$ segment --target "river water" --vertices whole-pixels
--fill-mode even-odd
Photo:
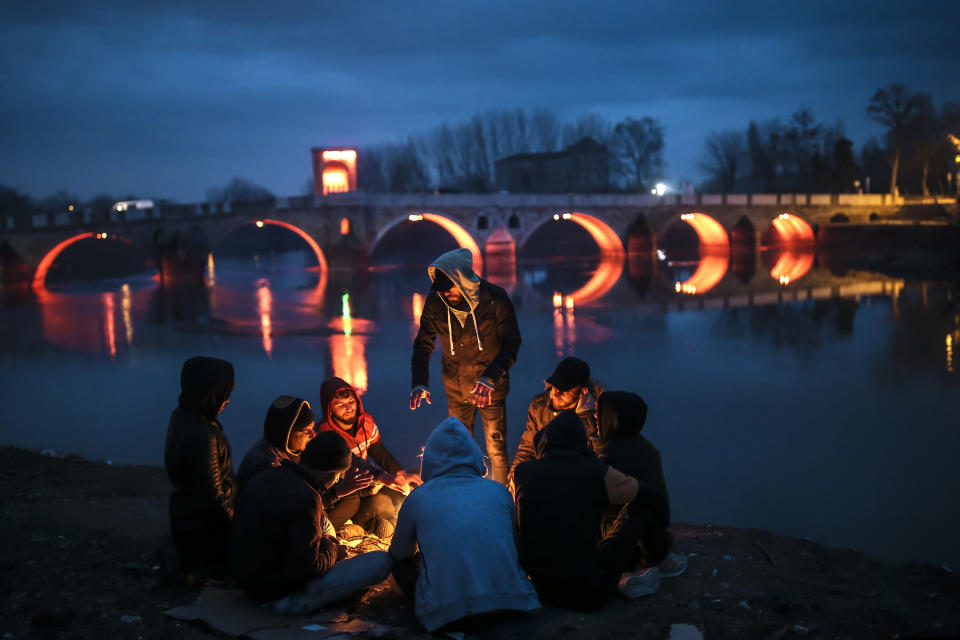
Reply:
[[[611,272],[602,264],[567,260],[488,266],[489,277],[510,289],[524,338],[508,396],[508,445],[513,453],[523,428],[528,403],[562,355],[584,358],[606,388],[638,391],[650,406],[644,434],[661,450],[676,521],[754,527],[856,549],[887,559],[924,561],[960,568],[957,540],[960,529],[960,435],[956,410],[960,380],[952,351],[960,337],[960,301],[957,282],[902,280],[882,274],[816,267],[812,256],[794,257],[792,276],[777,275],[777,255],[746,270],[732,268],[706,290],[688,291],[709,260],[680,263],[632,259]],[[322,379],[338,374],[364,390],[363,402],[379,423],[388,447],[411,467],[428,433],[445,415],[437,354],[432,361],[434,404],[412,413],[407,407],[411,342],[428,285],[424,269],[383,266],[366,271],[320,274],[296,257],[261,265],[210,259],[204,283],[168,281],[146,276],[59,285],[38,291],[5,290],[0,323],[0,386],[3,406],[0,442],[121,463],[161,465],[167,418],[177,399],[179,369],[186,358],[200,354],[226,358],[236,366],[236,391],[221,418],[232,444],[235,464],[261,433],[265,410],[277,394],[299,395],[316,402]]]

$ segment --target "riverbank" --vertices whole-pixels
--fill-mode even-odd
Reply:
[[[676,524],[677,549],[690,558],[686,575],[666,580],[656,595],[636,602],[617,598],[599,612],[587,614],[548,609],[537,618],[488,630],[479,637],[666,638],[673,624],[675,635],[698,628],[705,638],[891,638],[960,637],[960,575],[937,566],[886,563],[851,550],[840,550],[763,531]],[[195,600],[200,589],[165,580],[156,556],[159,539],[167,530],[167,501],[169,486],[162,467],[115,466],[74,457],[56,458],[13,447],[0,447],[0,560],[3,598],[0,631],[4,639],[27,638],[210,638],[216,636],[200,627],[168,618],[163,611]],[[351,615],[392,628],[395,636],[424,637],[404,599],[387,587],[379,587],[350,611]]]

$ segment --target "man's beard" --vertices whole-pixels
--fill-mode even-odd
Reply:
[[[554,412],[558,412],[562,411],[575,409],[577,405],[577,401],[575,400],[571,402],[568,406],[562,407],[557,407],[554,403],[552,399],[549,402],[550,407]]]

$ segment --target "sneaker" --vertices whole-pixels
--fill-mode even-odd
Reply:
[[[621,594],[630,599],[635,599],[656,593],[659,589],[661,576],[658,568],[654,567],[638,572],[623,573],[618,584],[618,589]]]
[[[666,578],[675,577],[683,574],[686,570],[688,565],[688,561],[686,556],[680,553],[674,552],[670,552],[662,562],[658,566],[661,576]]]

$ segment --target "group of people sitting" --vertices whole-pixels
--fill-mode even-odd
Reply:
[[[263,438],[250,449],[234,475],[229,444],[218,419],[234,388],[234,371],[229,361],[195,356],[183,365],[179,402],[169,421],[164,462],[173,487],[170,504],[171,535],[184,571],[231,577],[254,599],[277,613],[304,614],[357,594],[393,575],[396,585],[414,600],[415,615],[428,631],[455,630],[540,609],[541,603],[586,610],[598,607],[616,591],[633,598],[656,592],[661,576],[679,575],[686,568],[685,556],[671,551],[669,500],[658,451],[640,432],[646,419],[647,404],[633,392],[605,391],[591,378],[588,364],[576,358],[564,358],[546,381],[546,390],[531,400],[526,428],[505,485],[490,479],[480,447],[458,417],[447,417],[431,432],[425,444],[419,474],[407,472],[382,443],[378,425],[364,409],[357,390],[338,377],[323,381],[319,416],[305,399],[280,395],[267,410]],[[390,547],[349,556],[342,540],[351,522]]]

